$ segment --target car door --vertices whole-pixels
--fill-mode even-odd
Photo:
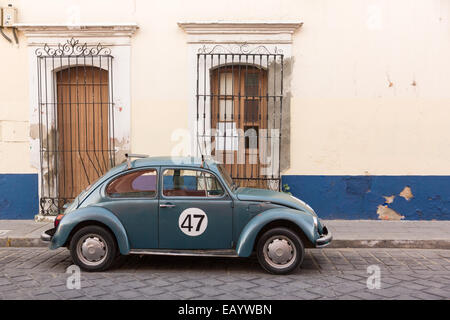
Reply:
[[[158,248],[158,183],[159,180],[158,175],[159,168],[142,168],[128,171],[112,179],[104,188],[102,192],[104,199],[99,205],[103,206],[115,214],[121,222],[125,229],[132,249],[154,249]]]
[[[167,167],[161,168],[160,181],[161,185],[159,211],[159,248],[164,249],[230,249],[232,245],[232,200],[215,175],[206,170],[180,167]]]

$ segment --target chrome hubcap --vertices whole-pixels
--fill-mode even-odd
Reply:
[[[79,258],[84,264],[94,266],[101,264],[105,259],[107,255],[108,248],[106,243],[104,239],[98,235],[91,234],[85,236],[80,239],[77,245],[77,252]]]
[[[289,267],[295,261],[296,255],[296,250],[290,239],[284,236],[274,236],[267,240],[264,247],[264,256],[267,263],[273,267],[278,269],[283,268]]]

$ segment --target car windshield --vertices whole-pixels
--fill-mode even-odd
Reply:
[[[225,182],[229,188],[233,191],[235,190],[237,186],[236,185],[231,177],[229,173],[221,163],[220,165],[219,163],[218,168]]]

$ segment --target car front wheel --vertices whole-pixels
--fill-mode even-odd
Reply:
[[[302,242],[298,235],[289,229],[285,228],[274,228],[264,233],[260,238],[257,244],[257,253],[258,261],[264,269],[270,273],[277,274],[287,274],[293,271],[300,266],[303,261],[304,253],[304,247]]]
[[[82,228],[75,233],[70,243],[70,253],[75,264],[85,271],[102,271],[108,269],[114,261],[117,253],[117,249],[115,241],[113,237],[109,231],[102,227],[93,225],[94,226],[87,226]]]

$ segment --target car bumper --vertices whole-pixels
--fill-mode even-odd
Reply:
[[[49,242],[52,240],[54,233],[55,235],[56,229],[57,228],[54,228],[47,230],[42,233],[40,238],[41,238],[42,241]]]
[[[320,237],[316,240],[316,247],[319,248],[324,247],[330,244],[333,238],[331,234],[325,226],[323,226],[323,232]]]

